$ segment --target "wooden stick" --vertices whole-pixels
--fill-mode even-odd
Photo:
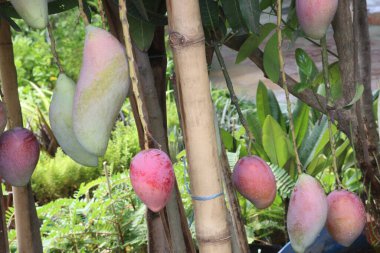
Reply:
[[[37,253],[42,252],[42,244],[40,236],[39,223],[31,190],[30,183],[26,187],[12,187],[13,191],[16,223],[16,230],[18,241],[18,252],[23,253]],[[22,119],[21,108],[18,94],[17,75],[14,60],[13,49],[9,24],[5,20],[1,20],[0,25],[0,73],[3,87],[4,97],[4,101],[7,107],[9,119],[8,123],[9,128],[20,127],[22,126]]]

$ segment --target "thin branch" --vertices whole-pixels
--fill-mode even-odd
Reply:
[[[107,18],[106,20],[104,9],[103,2],[102,0],[98,0],[98,3],[99,13],[101,17],[103,30],[104,29],[106,29],[106,22]]]
[[[282,32],[281,28],[282,14],[282,2],[281,0],[277,0],[277,29],[276,27],[278,38],[278,45],[277,43],[278,50],[280,70],[281,74],[282,86],[285,92],[287,105],[287,109],[288,113],[290,129],[292,137],[293,146],[295,154],[297,167],[298,174],[302,174],[302,166],[299,158],[295,133],[294,128],[294,122],[292,112],[289,92],[287,86],[287,82],[284,67],[284,61],[282,53]]]
[[[50,44],[52,53],[57,66],[60,72],[60,73],[64,73],[64,70],[59,59],[58,54],[56,50],[56,45],[55,40],[52,29],[52,26],[50,22],[48,22],[47,28],[49,37],[50,39]]]
[[[85,12],[84,11],[83,0],[78,0],[80,14],[83,21],[85,25],[86,26],[90,24],[89,20]]]
[[[140,94],[138,81],[137,68],[134,58],[133,53],[131,40],[129,30],[129,24],[127,18],[127,9],[126,5],[125,0],[119,0],[119,10],[120,20],[122,24],[123,33],[129,67],[130,76],[132,84],[132,89],[136,99],[137,103],[138,110],[141,120],[142,125],[144,130],[144,138],[145,148],[147,149],[149,148],[149,144],[148,127],[146,118],[144,114],[143,103]]]
[[[236,108],[239,118],[239,119],[245,130],[247,134],[249,139],[249,143],[255,142],[255,138],[250,130],[246,120],[243,114],[239,105],[239,102],[234,90],[231,79],[228,72],[223,58],[219,48],[219,44],[214,47],[215,48],[215,52],[219,63],[221,67],[230,95],[232,103],[233,103]],[[250,147],[248,151],[249,153],[250,151]]]
[[[328,61],[327,44],[326,37],[326,33],[321,40],[322,50],[322,56],[323,74],[325,86],[327,103],[329,103],[329,102],[331,98],[331,90],[329,78]],[[336,152],[335,141],[332,130],[333,119],[331,114],[329,110],[328,112],[328,125],[329,137],[332,155],[333,161],[333,168],[335,177],[339,188],[341,188],[342,184],[339,177],[336,158]]]

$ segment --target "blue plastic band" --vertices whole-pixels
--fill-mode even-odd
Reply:
[[[202,201],[206,201],[214,199],[219,197],[223,195],[224,195],[224,193],[223,191],[219,193],[214,194],[207,196],[198,196],[192,195],[190,188],[188,184],[187,177],[187,171],[186,166],[187,168],[186,162],[186,158],[184,157],[182,157],[182,159],[184,170],[184,181],[186,189],[188,193],[191,197],[193,200]]]

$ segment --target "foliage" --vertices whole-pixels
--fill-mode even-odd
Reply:
[[[45,252],[117,252],[122,248],[127,250],[127,252],[145,252],[146,244],[146,228],[144,216],[145,207],[135,196],[128,177],[123,173],[110,176],[111,193],[109,193],[106,177],[101,177],[86,184],[81,184],[78,191],[75,193],[73,198],[61,198],[37,208],[38,216],[42,220],[41,233]],[[12,252],[15,252],[16,245],[13,240],[12,248]],[[11,231],[10,236],[11,241],[14,235]]]

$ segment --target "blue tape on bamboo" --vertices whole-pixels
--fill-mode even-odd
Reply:
[[[183,157],[181,159],[183,163],[184,173],[184,182],[186,189],[188,193],[191,197],[193,200],[202,201],[208,201],[219,197],[224,195],[224,191],[223,191],[219,193],[214,194],[207,196],[198,196],[192,195],[191,191],[188,184],[187,177],[187,168],[186,159],[187,158]]]

